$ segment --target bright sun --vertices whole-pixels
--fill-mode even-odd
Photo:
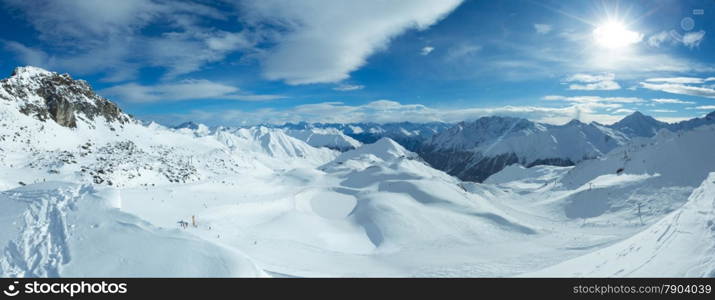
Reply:
[[[637,32],[628,30],[623,23],[615,21],[608,21],[598,26],[593,32],[594,40],[599,46],[611,49],[617,49],[624,48],[641,41],[643,37],[643,34]]]

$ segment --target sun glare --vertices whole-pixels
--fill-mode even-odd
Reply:
[[[624,48],[641,41],[643,37],[642,34],[634,31],[628,30],[623,23],[615,21],[608,21],[598,26],[593,32],[594,39],[597,44],[602,47],[612,49],[619,49]]]

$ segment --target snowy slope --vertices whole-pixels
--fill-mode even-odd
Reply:
[[[662,174],[658,180],[664,185],[698,186],[709,172],[715,171],[715,154],[712,150],[715,145],[715,125],[699,127],[688,131],[682,131],[674,133],[668,130],[660,130],[656,136],[649,139],[645,138],[635,139],[625,145],[614,150],[601,159],[585,161],[569,172],[562,181],[569,187],[577,187],[601,175],[614,174],[622,168],[624,173],[631,174]]]
[[[53,180],[102,184],[117,186],[148,186],[169,183],[181,183],[212,179],[218,180],[223,174],[241,172],[271,172],[276,169],[321,165],[337,156],[337,151],[315,148],[276,129],[256,128],[248,130],[210,132],[205,126],[198,125],[194,128],[171,129],[152,123],[145,126],[123,113],[114,104],[92,92],[85,82],[73,80],[67,75],[61,75],[36,68],[18,68],[13,76],[2,81],[0,100],[0,167],[6,168],[0,175],[0,187],[6,189],[25,184]],[[63,110],[53,110],[53,103],[69,103]],[[42,114],[49,114],[54,117],[46,117]]]
[[[118,190],[55,182],[48,182],[7,191],[0,193],[0,201],[4,209],[0,212],[0,226],[5,228],[0,236],[0,244],[4,248],[0,260],[0,277],[114,277],[137,276],[145,277],[164,276],[193,277],[262,276],[262,271],[250,260],[238,252],[199,239],[176,229],[156,227],[134,216],[121,212],[121,196]]]
[[[715,173],[711,173],[698,188],[694,190],[687,203],[648,228],[630,238],[611,246],[540,271],[527,274],[527,276],[628,277],[715,277]]]

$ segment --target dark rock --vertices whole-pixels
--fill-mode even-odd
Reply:
[[[35,95],[42,99],[42,103],[25,102],[20,108],[20,112],[34,116],[42,121],[51,119],[61,126],[73,128],[77,127],[77,118],[84,118],[92,121],[101,116],[110,122],[116,122],[123,124],[131,121],[130,117],[122,112],[118,106],[110,101],[96,94],[85,81],[72,79],[68,74],[60,74],[48,72],[33,74],[29,79],[32,84],[23,81],[15,80],[11,77],[0,81],[0,88],[4,89],[10,96],[14,96],[15,100],[21,101]],[[27,68],[17,68],[12,76],[17,76]]]

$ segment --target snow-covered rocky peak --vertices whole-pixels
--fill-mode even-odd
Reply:
[[[419,156],[415,153],[409,151],[393,140],[389,138],[383,138],[372,144],[365,144],[357,149],[345,152],[336,158],[332,163],[342,164],[343,163],[350,160],[366,161],[371,162],[387,162],[402,159],[419,159]]]
[[[283,130],[261,126],[235,129],[223,128],[217,128],[214,134],[215,138],[232,150],[247,153],[261,153],[284,162],[284,168],[287,164],[286,161],[300,158],[315,162],[317,164],[321,164],[331,160],[337,155],[337,151],[321,148],[315,148],[300,140],[287,135]]]
[[[288,135],[303,141],[314,147],[324,147],[341,151],[345,151],[355,149],[361,146],[363,144],[353,138],[348,136],[336,128],[307,128],[305,129],[286,129],[285,131]]]
[[[540,128],[534,123],[525,119],[506,117],[492,116],[490,117],[483,117],[471,122],[461,122],[453,127],[434,136],[430,142],[430,146],[443,149],[468,149],[476,147],[486,141],[493,140],[508,134],[521,131],[536,131]]]
[[[616,129],[632,137],[653,137],[659,129],[668,127],[668,124],[657,120],[652,117],[647,116],[637,111],[616,122],[608,127]]]
[[[67,74],[60,74],[35,67],[27,66],[16,68],[11,77],[0,80],[0,102],[18,110],[23,114],[32,116],[42,121],[51,120],[62,126],[73,128],[77,127],[77,121],[83,121],[89,123],[100,117],[109,122],[117,122],[123,124],[130,121],[131,117],[122,112],[117,105],[95,93],[87,82],[82,80],[75,80]]]
[[[198,123],[196,123],[192,121],[189,121],[173,127],[175,130],[182,131],[187,131],[192,133],[197,136],[205,136],[211,134],[211,129],[206,125]]]
[[[38,67],[30,66],[21,66],[15,68],[12,74],[12,77],[23,78],[29,80],[34,77],[43,76],[52,76],[54,73],[44,69]]]

